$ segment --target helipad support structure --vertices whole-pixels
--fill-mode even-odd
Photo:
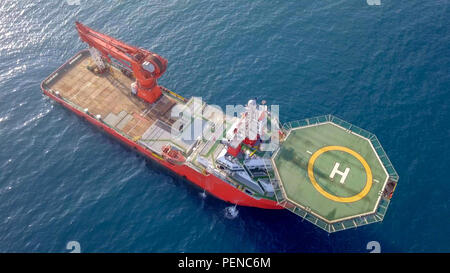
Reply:
[[[307,220],[330,233],[376,222],[383,220],[399,177],[375,135],[331,115],[317,117],[284,124],[283,129],[285,136],[279,148],[272,156],[274,174],[271,178],[278,203]]]

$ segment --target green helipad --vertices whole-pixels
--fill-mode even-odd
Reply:
[[[356,127],[361,134],[356,133],[331,121],[334,117],[326,116],[326,120],[303,126],[289,127],[286,136],[279,149],[272,157],[275,168],[276,177],[279,183],[281,193],[280,197],[287,207],[295,207],[320,219],[311,222],[317,223],[321,219],[322,227],[330,231],[335,230],[328,225],[354,218],[359,218],[376,213],[386,187],[390,178],[397,178],[396,174],[391,176],[385,166],[391,164],[381,161],[379,153],[383,151],[381,156],[385,156],[384,151],[375,148],[371,139],[373,135]],[[354,221],[355,226],[359,225]]]

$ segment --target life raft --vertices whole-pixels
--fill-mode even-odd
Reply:
[[[162,154],[163,158],[170,162],[174,164],[181,165],[186,161],[186,159],[183,155],[182,152],[176,149],[175,149],[170,145],[166,145],[162,147]]]

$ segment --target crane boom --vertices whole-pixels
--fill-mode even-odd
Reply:
[[[87,43],[91,48],[95,48],[100,53],[104,60],[111,62],[111,57],[119,61],[124,65],[131,69],[136,79],[136,95],[141,98],[150,103],[155,102],[162,94],[160,86],[158,86],[157,79],[167,70],[167,60],[156,54],[147,50],[128,45],[128,44],[96,31],[76,21],[76,27],[81,40]]]

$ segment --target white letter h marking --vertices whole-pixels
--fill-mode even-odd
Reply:
[[[340,183],[343,184],[344,184],[345,181],[350,170],[350,168],[346,168],[344,172],[339,171],[338,169],[340,165],[340,163],[335,163],[335,165],[330,175],[330,178],[333,179],[336,173],[337,174],[341,175]]]

